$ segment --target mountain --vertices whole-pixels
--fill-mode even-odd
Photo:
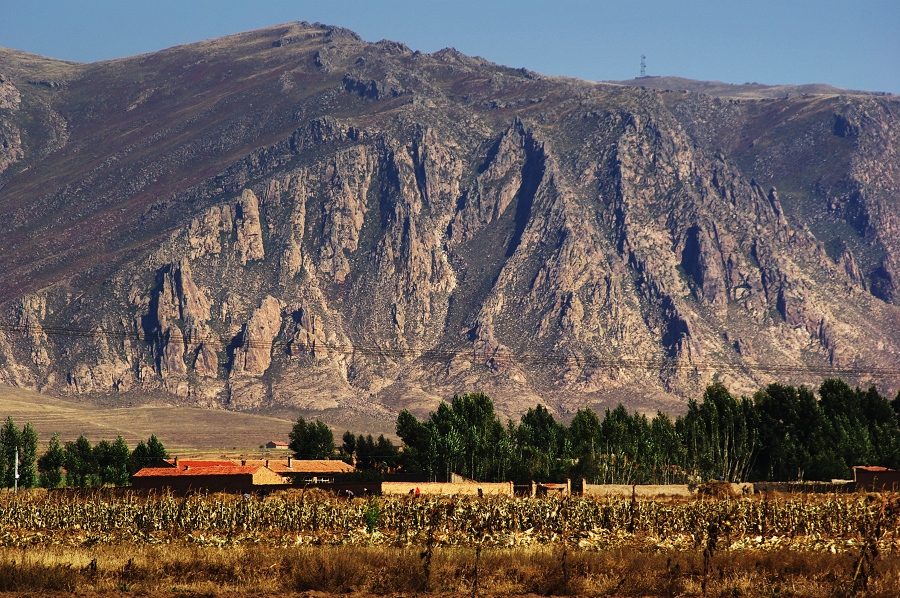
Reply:
[[[237,410],[322,412],[336,409],[390,420],[402,406],[422,415],[456,391],[488,391],[504,414],[515,415],[540,401],[562,416],[584,405],[601,407],[623,402],[636,409],[676,411],[716,379],[740,394],[772,381],[815,385],[829,375],[894,394],[900,369],[900,122],[898,97],[813,86],[784,91],[679,80],[593,83],[507,68],[448,49],[425,55],[394,42],[367,43],[348,30],[316,24],[294,23],[118,60],[78,65],[0,49],[0,382],[45,392],[112,401],[150,400]]]

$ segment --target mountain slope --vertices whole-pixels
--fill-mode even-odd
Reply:
[[[0,381],[70,394],[168,394],[187,404],[238,409],[351,409],[370,417],[390,418],[401,405],[423,413],[456,390],[487,390],[510,415],[541,401],[560,412],[623,401],[644,409],[672,409],[715,378],[743,392],[771,380],[812,384],[831,374],[895,393],[900,361],[895,283],[898,254],[898,100],[892,96],[828,94],[746,100],[551,78],[495,65],[448,49],[427,56],[390,41],[370,45],[344,29],[296,23],[106,63],[71,66],[4,50],[0,130],[7,140],[0,155],[0,312]]]

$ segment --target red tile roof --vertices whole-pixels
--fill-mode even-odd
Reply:
[[[227,460],[190,460],[178,459],[177,463],[180,468],[189,467],[210,467],[219,466],[230,467],[236,465],[233,461]],[[175,465],[175,459],[166,459],[166,462],[170,464],[174,467]]]
[[[298,471],[292,468],[287,468],[287,459],[269,459],[263,460],[255,459],[253,460],[246,460],[244,461],[246,465],[265,466],[278,473],[292,473]]]
[[[287,459],[254,459],[252,460],[245,460],[246,465],[259,465],[266,466],[270,469],[279,473],[322,473],[326,474],[347,473],[355,471],[353,466],[338,460],[306,460],[292,459],[290,468]]]
[[[168,477],[191,476],[222,475],[241,475],[252,474],[264,467],[260,465],[246,466],[237,466],[232,464],[229,466],[191,467],[190,466],[186,469],[178,468],[144,468],[134,474],[134,477],[159,477],[163,476]]]
[[[854,466],[853,469],[860,469],[860,470],[877,472],[884,471],[894,471],[890,469],[882,466]]]
[[[339,460],[303,460],[293,459],[291,471],[301,473],[347,473],[354,472],[355,468],[351,465]]]

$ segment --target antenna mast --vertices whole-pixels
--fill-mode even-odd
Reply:
[[[641,56],[640,69],[640,77],[642,78],[646,76],[646,61],[645,63],[646,56],[642,54]]]

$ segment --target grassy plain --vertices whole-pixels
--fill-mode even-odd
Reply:
[[[152,434],[156,435],[170,451],[184,454],[259,453],[258,447],[271,439],[286,441],[293,422],[285,417],[276,417],[238,412],[165,405],[148,404],[125,407],[100,405],[90,402],[58,398],[14,387],[0,385],[0,417],[11,415],[19,427],[29,420],[39,433],[40,443],[39,450],[43,451],[52,434],[58,432],[62,441],[75,440],[81,433],[94,443],[102,439],[112,440],[120,434],[132,447]]]

